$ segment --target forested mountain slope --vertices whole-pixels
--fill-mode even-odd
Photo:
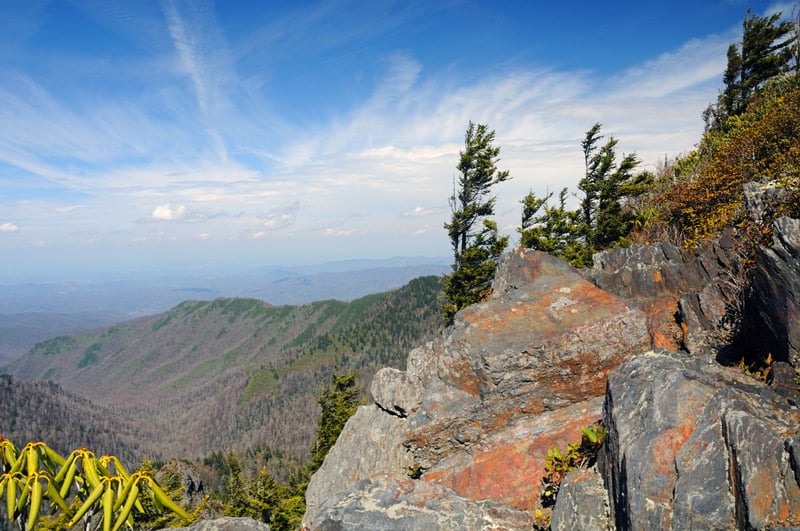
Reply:
[[[240,449],[263,443],[292,456],[306,459],[320,411],[316,400],[321,386],[335,368],[359,370],[360,381],[368,383],[378,366],[403,366],[408,350],[434,336],[441,322],[436,299],[442,285],[439,277],[422,277],[395,291],[367,296],[348,303],[330,300],[299,306],[271,306],[255,299],[218,299],[214,301],[186,301],[164,314],[145,317],[78,335],[57,337],[40,343],[6,370],[25,380],[51,380],[80,395],[108,407],[152,433],[163,456],[201,457],[215,450]]]
[[[9,375],[0,375],[0,404],[3,412],[0,418],[0,435],[20,448],[32,440],[45,440],[55,450],[65,455],[77,448],[85,446],[100,455],[112,453],[135,466],[143,455],[158,457],[158,448],[153,444],[155,440],[146,425],[140,425],[121,419],[110,409],[99,406],[66,390],[54,382],[20,380]]]

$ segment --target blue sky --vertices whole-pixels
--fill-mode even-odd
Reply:
[[[451,251],[442,225],[447,219],[458,154],[468,121],[486,123],[496,131],[503,167],[514,179],[496,187],[498,224],[513,237],[520,215],[520,199],[531,189],[539,195],[576,184],[582,172],[581,138],[599,120],[624,152],[637,151],[645,168],[691,149],[702,133],[701,112],[718,94],[728,44],[739,39],[746,7],[761,15],[779,9],[791,13],[793,3],[726,0],[626,2],[414,2],[358,1],[289,2],[98,0],[65,1],[3,0],[0,11],[0,283],[149,270],[236,270],[271,264],[321,263],[330,260],[400,256],[447,256]]]

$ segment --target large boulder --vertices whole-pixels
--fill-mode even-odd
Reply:
[[[419,405],[409,408],[407,432],[408,445],[420,467],[428,470],[454,452],[462,451],[513,424],[518,419],[556,410],[603,395],[608,373],[625,360],[651,348],[644,313],[629,303],[596,287],[564,261],[540,252],[517,248],[504,255],[499,265],[491,299],[464,309],[457,314],[453,325],[440,340],[411,352],[406,375],[412,387],[421,387]]]
[[[652,339],[653,348],[684,349],[697,353],[710,349],[715,350],[724,345],[729,338],[724,337],[729,318],[729,310],[736,306],[741,294],[737,289],[741,284],[734,281],[743,277],[740,273],[739,246],[729,231],[702,250],[686,250],[665,242],[614,249],[595,254],[593,258],[593,268],[585,272],[586,276],[600,288],[631,302],[646,313],[648,329]]]
[[[393,508],[383,524],[376,520],[375,499],[396,494],[413,527],[423,528],[445,516],[431,514],[428,507],[462,507],[466,500],[482,500],[469,511],[497,513],[499,507],[513,515],[533,509],[537,504],[547,449],[580,440],[581,428],[599,419],[607,375],[618,365],[651,347],[644,313],[631,304],[594,286],[563,260],[536,251],[516,249],[506,254],[498,266],[491,299],[462,310],[439,339],[410,352],[405,372],[386,368],[377,373],[370,388],[375,405],[361,408],[349,422],[323,464],[309,484],[304,525],[309,527],[354,526],[360,514],[372,514],[365,527],[407,525],[393,518]],[[472,516],[447,522],[459,528],[476,526],[485,516]]]
[[[310,529],[338,531],[344,529],[381,531],[454,530],[458,529],[469,530],[489,529],[496,530],[510,530],[527,529],[531,527],[531,517],[528,513],[491,500],[475,500],[459,496],[445,487],[428,482],[381,475],[354,486],[337,496],[329,498],[318,511]]]
[[[307,507],[305,525],[310,525],[323,502],[344,492],[351,486],[376,475],[383,474],[399,478],[406,477],[414,462],[403,445],[403,429],[406,422],[399,417],[385,413],[374,405],[360,406],[345,425],[339,437],[319,469],[312,477],[307,488],[306,497]]]
[[[752,319],[748,324],[747,333],[754,338],[764,353],[771,353],[774,359],[791,363],[795,368],[800,368],[800,220],[786,217],[781,217],[774,224],[772,247],[760,249],[757,258],[753,286],[752,304],[750,308]]]
[[[609,378],[604,417],[609,433],[601,456],[602,472],[609,487],[612,513],[618,529],[759,529],[800,525],[800,490],[795,446],[800,420],[797,409],[763,383],[735,369],[723,367],[711,361],[672,351],[661,350],[635,358],[615,370]]]

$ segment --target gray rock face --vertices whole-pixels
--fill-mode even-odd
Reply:
[[[795,370],[788,362],[774,362],[767,378],[767,382],[772,389],[796,407],[800,407],[800,387],[796,381],[798,374]]]
[[[625,248],[619,248],[595,254],[593,268],[586,272],[586,276],[599,287],[633,303],[646,313],[648,327],[654,348],[685,349],[696,353],[719,347],[719,335],[725,325],[729,307],[736,302],[738,295],[732,274],[738,269],[734,240],[726,233],[707,250],[696,252],[678,248],[668,243],[658,243],[651,245],[635,245]]]
[[[614,529],[613,521],[611,520],[608,493],[604,486],[603,479],[596,467],[577,469],[569,473],[562,482],[552,515],[551,529],[557,531],[601,531]]]
[[[780,202],[785,203],[789,195],[785,187],[775,180],[765,179],[760,182],[752,181],[744,184],[743,186],[745,201],[745,207],[749,216],[756,222],[762,222],[767,214],[770,203],[774,204]]]
[[[430,468],[451,453],[467,447],[519,418],[559,409],[603,395],[608,373],[623,361],[650,348],[650,341],[643,312],[617,297],[601,290],[587,281],[568,263],[546,254],[518,248],[508,252],[499,264],[491,300],[465,308],[456,315],[455,322],[442,339],[412,353],[409,359],[408,379],[422,384],[421,404],[408,417],[407,439],[416,460],[425,468]]]
[[[787,361],[795,367],[800,367],[800,220],[784,217],[777,219],[774,225],[773,243],[770,248],[761,249],[757,261],[754,282],[753,308],[754,320],[748,330],[759,339],[776,360]]]
[[[161,484],[168,480],[170,475],[174,475],[180,479],[180,483],[183,488],[183,498],[181,503],[185,505],[195,505],[199,503],[205,495],[205,491],[199,474],[194,466],[181,460],[176,459],[171,461],[161,468],[157,474],[155,479]]]
[[[311,478],[306,493],[307,512],[303,523],[308,526],[314,522],[314,516],[323,502],[342,493],[350,487],[377,474],[383,473],[402,478],[408,474],[409,468],[413,466],[413,461],[403,445],[403,431],[405,420],[393,415],[388,414],[374,406],[360,406],[355,414],[348,420],[342,432],[318,471]]]
[[[224,517],[213,520],[206,520],[198,522],[190,526],[181,528],[172,528],[174,529],[188,531],[269,531],[270,526],[264,523],[249,518],[235,517]]]
[[[376,404],[386,412],[401,417],[406,417],[420,405],[422,387],[416,385],[407,378],[405,372],[392,368],[387,367],[379,370],[374,376],[371,385],[370,392]]]
[[[797,465],[792,463],[791,441],[796,438],[800,416],[796,409],[765,385],[734,369],[722,367],[713,362],[668,351],[657,351],[638,357],[622,365],[609,377],[604,419],[609,435],[601,457],[602,472],[610,489],[611,506],[617,529],[759,529],[800,524],[800,488],[796,479]]]
[[[427,482],[391,477],[377,477],[373,480],[363,482],[338,497],[331,498],[321,507],[311,530],[331,530],[358,529],[378,531],[459,530],[477,530],[481,529],[504,530],[530,529],[531,525],[531,514],[489,500],[479,501],[458,496],[447,488]]]

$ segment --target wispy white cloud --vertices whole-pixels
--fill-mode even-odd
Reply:
[[[0,223],[0,233],[6,233],[17,232],[20,230],[18,225],[8,222],[3,222],[5,223]]]
[[[300,201],[296,200],[287,205],[274,208],[269,210],[265,216],[263,216],[263,227],[270,231],[282,229],[294,224],[296,219],[296,213],[301,209]]]
[[[236,84],[236,77],[228,52],[228,45],[215,19],[213,6],[204,0],[187,2],[178,0],[166,0],[163,5],[170,35],[177,53],[177,62],[179,70],[191,79],[197,105],[204,125],[203,130],[207,134],[209,143],[220,160],[227,161],[229,156],[226,137],[220,130],[227,116],[235,112],[235,108],[229,100],[229,86]]]
[[[174,208],[168,203],[166,204],[157,206],[150,215],[148,219],[152,221],[181,221],[186,218],[187,210],[184,204]]]
[[[222,210],[215,210],[211,208],[191,208],[183,204],[177,205],[173,207],[171,203],[167,203],[157,206],[144,218],[140,221],[147,222],[172,222],[193,223],[208,222],[217,219],[223,218],[229,221],[233,219],[241,218],[243,214],[241,212],[237,213],[232,213]]]
[[[433,215],[441,215],[444,209],[437,207],[428,207],[416,206],[413,210],[405,212],[403,215],[409,217],[425,217]]]
[[[323,234],[327,237],[345,237],[349,236],[354,232],[350,229],[338,229],[329,227],[324,229]]]
[[[86,205],[71,205],[69,206],[58,207],[54,210],[59,213],[67,213],[86,208]]]
[[[664,53],[642,65],[632,67],[611,82],[611,90],[618,99],[634,98],[665,98],[685,90],[690,90],[699,86],[705,86],[710,83],[719,85],[720,73],[726,67],[726,53],[728,45],[737,35],[733,30],[724,35],[717,35],[704,39],[694,39],[686,43],[678,50]]]
[[[205,116],[212,117],[228,108],[226,92],[229,84],[235,83],[236,77],[227,52],[228,46],[215,18],[213,5],[204,0],[190,1],[166,0],[163,4],[169,32],[177,53],[177,62],[179,69],[191,79],[198,107]]]
[[[360,93],[338,107],[275,98],[283,80],[279,66],[291,63],[295,52],[318,58],[346,43],[361,43],[403,21],[379,19],[379,27],[330,28],[322,21],[344,7],[397,14],[390,2],[368,7],[342,2],[323,2],[292,11],[239,37],[224,33],[209,2],[165,0],[158,18],[140,12],[129,22],[115,9],[99,6],[98,20],[110,28],[120,28],[133,39],[139,26],[151,37],[136,41],[149,52],[147,58],[120,65],[136,90],[106,90],[82,85],[79,91],[61,91],[39,75],[0,63],[0,160],[38,183],[74,194],[68,199],[43,199],[34,207],[0,203],[5,215],[29,231],[33,221],[46,240],[48,223],[86,241],[238,240],[284,238],[296,241],[344,240],[402,242],[416,253],[448,247],[442,225],[449,213],[448,204],[467,121],[490,124],[502,149],[500,167],[510,170],[514,179],[497,187],[499,225],[512,233],[519,219],[519,200],[531,189],[540,194],[576,184],[583,169],[580,140],[595,121],[604,123],[604,133],[619,138],[621,151],[637,151],[646,164],[691,149],[702,131],[701,112],[716,96],[728,42],[736,38],[736,30],[693,40],[621,71],[564,70],[520,61],[493,67],[480,76],[466,77],[455,65],[437,65],[409,49],[359,57],[370,76],[357,79]],[[303,87],[324,95],[328,87]],[[101,72],[113,76],[113,60]],[[302,123],[294,122],[302,105]]]
[[[764,11],[763,15],[766,15],[780,12],[784,18],[788,19],[792,14],[797,12],[800,8],[796,2],[790,2],[781,1],[777,2],[774,2],[768,5]]]

